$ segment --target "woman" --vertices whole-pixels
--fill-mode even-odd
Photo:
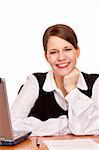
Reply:
[[[26,82],[19,93],[17,98],[12,106],[11,113],[12,111],[12,116],[13,126],[15,130],[31,130],[34,135],[43,136],[52,135],[73,134],[78,135],[82,135],[99,134],[99,91],[99,74],[91,74],[89,75],[79,71],[76,67],[76,63],[80,53],[80,50],[78,44],[77,37],[74,31],[69,26],[61,24],[57,24],[48,28],[45,32],[43,38],[43,44],[45,53],[45,57],[47,61],[50,65],[52,69],[46,73],[35,73],[29,76]]]

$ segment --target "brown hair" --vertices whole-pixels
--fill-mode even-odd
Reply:
[[[73,30],[73,29],[66,25],[62,24],[57,24],[52,26],[51,26],[48,28],[46,30],[43,36],[43,45],[45,53],[47,50],[47,44],[48,40],[50,37],[51,36],[57,36],[67,41],[73,45],[76,50],[78,48],[77,43],[78,43],[76,34],[75,33]]]

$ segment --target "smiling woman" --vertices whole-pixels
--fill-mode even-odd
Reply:
[[[86,74],[82,72],[76,67],[77,59],[79,58],[80,50],[78,43],[77,37],[73,29],[66,25],[62,24],[57,24],[49,27],[45,32],[43,38],[43,44],[45,53],[45,57],[47,61],[50,65],[52,69],[47,72],[43,73],[35,73],[29,76],[26,82],[22,87],[20,91],[18,96],[12,106],[11,110],[12,114],[13,126],[16,130],[31,130],[33,134],[38,136],[53,135],[71,134],[80,135],[84,135],[99,134],[99,95],[97,92],[99,89],[99,74]]]
[[[67,41],[61,38],[56,36],[51,36],[53,37],[50,37],[48,42],[47,45],[47,52],[45,54],[46,58],[48,62],[51,66],[54,72],[54,76],[61,75],[59,76],[64,76],[69,74],[74,68],[76,63],[76,61],[79,55],[79,48],[75,49],[73,45]]]

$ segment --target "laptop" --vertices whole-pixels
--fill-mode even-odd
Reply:
[[[15,145],[21,142],[27,138],[31,133],[32,132],[24,131],[13,131],[12,126],[10,112],[8,101],[6,86],[5,79],[1,78],[0,79],[0,145]]]

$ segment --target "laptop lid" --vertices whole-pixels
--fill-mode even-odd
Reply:
[[[13,134],[11,120],[9,107],[8,103],[8,99],[7,95],[6,88],[5,80],[4,79],[0,79],[0,139],[13,139]]]
[[[9,106],[8,101],[6,86],[5,79],[1,78],[0,79],[0,145],[15,145],[26,139],[31,133],[30,131],[17,131],[18,135],[17,133],[17,136],[14,136],[13,132],[11,119]]]

